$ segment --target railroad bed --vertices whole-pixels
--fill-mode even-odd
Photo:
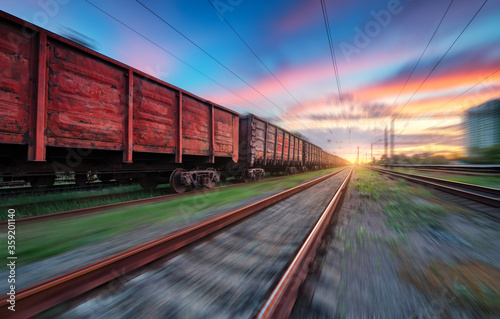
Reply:
[[[119,290],[111,294],[104,289],[103,294],[97,294],[62,316],[69,318],[86,318],[90,316],[129,317],[175,317],[179,318],[198,317],[216,317],[220,318],[253,317],[263,305],[273,284],[277,280],[292,258],[340,185],[349,172],[343,172],[331,178],[275,205],[262,211],[249,219],[163,263],[122,284]]]
[[[323,244],[324,249],[319,254],[304,283],[290,318],[493,318],[498,311],[498,304],[492,296],[498,296],[498,283],[500,254],[497,223],[481,213],[457,203],[457,196],[435,191],[430,192],[420,185],[403,182],[358,166],[353,175],[341,209],[336,216],[337,220],[330,234],[331,241]]]
[[[68,311],[62,317],[112,316],[125,316],[144,317],[172,315],[179,317],[198,315],[227,317],[256,315],[276,282],[305,240],[337,190],[344,181],[351,170],[345,170],[327,179],[267,208],[209,239],[196,246],[184,250],[181,254],[174,258],[143,271],[141,275],[128,280],[120,279],[120,288],[109,294],[109,289],[101,290],[75,308]],[[137,299],[137,293],[145,294],[149,295]]]
[[[404,173],[385,170],[384,169],[370,168],[373,170],[380,173],[386,174],[393,177],[403,178],[411,182],[419,184],[457,196],[462,199],[461,203],[485,214],[497,220],[500,218],[499,212],[500,204],[500,189],[481,186],[457,182],[424,176]]]
[[[165,235],[170,234],[253,203],[279,193],[294,184],[280,184],[285,180],[304,178],[295,185],[306,184],[312,180],[298,176],[274,179],[273,186],[265,181],[233,185],[200,192],[171,195],[78,210],[49,215],[16,220],[18,231],[26,234],[18,244],[25,249],[17,252],[24,257],[20,261],[25,263],[17,266],[16,272],[19,276],[16,280],[17,289],[23,289],[54,277],[77,269],[84,265],[96,262],[113,254],[117,254]],[[233,188],[238,192],[247,191],[253,194],[252,196],[236,196],[229,189]],[[32,260],[33,252],[42,253],[46,256],[41,259]],[[0,290],[8,289],[8,283],[0,280]],[[115,229],[123,229],[108,236],[99,235]],[[40,236],[46,236],[47,232],[52,235],[44,237],[43,246],[38,243]],[[255,188],[263,189],[263,192],[253,192]],[[8,271],[2,271],[0,275],[8,276]],[[74,237],[76,228],[79,235]],[[54,241],[54,234],[58,235]]]

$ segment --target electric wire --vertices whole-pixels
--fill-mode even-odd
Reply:
[[[260,109],[268,114],[272,116],[272,114],[251,102],[217,81],[187,62],[177,56],[149,38],[134,29],[122,21],[107,12],[94,4],[88,0],[84,0],[89,4],[104,14],[117,22],[128,29],[141,37],[152,44],[173,57],[179,61],[200,74],[231,93],[250,104]]]
[[[413,75],[417,67],[424,55],[435,36],[441,25],[448,12],[454,1],[455,0],[451,0],[446,10],[441,18],[441,19],[434,31],[432,35],[417,61],[413,67],[411,71],[404,84],[400,90],[397,96],[389,108],[389,110],[393,110],[392,109],[396,103],[404,89],[405,89],[410,79]],[[388,120],[387,120],[381,125],[383,126],[387,124]],[[384,116],[386,112],[383,112],[385,113],[381,116]],[[373,140],[373,136],[372,134],[372,138]]]
[[[406,102],[402,107],[392,118],[394,121],[398,117],[412,99],[429,78],[446,56],[456,43],[467,29],[479,13],[488,1],[489,0],[485,0],[483,3],[473,16],[459,34],[453,42],[433,67],[431,70],[417,88]],[[401,134],[407,128],[408,122],[403,129],[397,134]]]
[[[218,14],[221,18],[243,43],[250,51],[255,57],[274,78],[283,88],[295,101],[303,110],[307,112],[307,110],[290,91],[279,79],[262,60],[257,54],[243,38],[220,12],[214,5],[211,0],[207,0],[209,3]],[[320,128],[314,124],[319,130]]]
[[[323,15],[329,46],[330,53],[334,70],[334,74],[335,74],[338,92],[339,98],[341,105],[342,112],[347,125],[349,141],[350,147],[352,151],[351,138],[351,132],[349,124],[346,115],[343,96],[341,86],[337,63],[333,44],[333,40],[331,32],[327,9],[324,0],[320,0],[322,8]]]
[[[462,35],[466,30],[485,5],[488,1],[489,0],[485,0],[481,6],[470,20],[450,46],[438,61],[420,84],[412,95],[403,106],[400,110],[395,116],[396,119],[402,111],[408,104],[413,98],[437,67],[443,60]]]
[[[291,115],[266,96],[256,88],[249,83],[212,55],[201,47],[187,36],[179,30],[169,23],[159,15],[139,0],[135,0],[148,11],[155,16],[160,20],[171,28],[176,32],[203,52],[218,64],[236,77],[257,93],[284,113],[292,117]]]
[[[406,87],[410,79],[413,75],[417,67],[427,50],[430,44],[434,38],[442,23],[452,5],[454,1],[455,0],[451,0],[451,1],[448,6],[441,19],[435,30],[421,54],[410,73],[405,82],[391,106],[390,109],[392,109],[392,108],[399,98],[401,94]]]
[[[167,53],[176,59],[205,77],[218,85],[241,99],[261,110],[272,117],[273,119],[274,115],[270,113],[266,110],[257,105],[243,97],[238,94],[220,83],[201,71],[182,59],[177,56],[160,45],[144,35],[131,27],[122,21],[112,15],[94,4],[88,0],[84,0],[89,4],[104,14],[117,22],[128,29],[141,37],[154,45],[163,51]],[[280,108],[284,113],[288,114],[288,113]]]

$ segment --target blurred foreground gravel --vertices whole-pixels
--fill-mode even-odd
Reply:
[[[500,235],[498,224],[480,214],[450,202],[451,197],[400,181],[394,181],[358,167],[355,172],[338,218],[338,222],[324,257],[317,261],[318,269],[310,275],[301,290],[301,294],[292,314],[291,318],[497,318],[500,313]]]
[[[120,285],[111,291],[105,287],[73,309],[62,315],[63,318],[252,318],[257,314],[275,283],[295,254],[347,174],[347,170],[328,179],[261,212],[169,260],[129,280],[122,279]]]

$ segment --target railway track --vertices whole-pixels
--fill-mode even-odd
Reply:
[[[381,173],[391,176],[405,179],[409,181],[442,191],[483,204],[493,207],[493,209],[487,210],[486,213],[496,219],[499,219],[498,208],[500,208],[500,189],[493,188],[469,184],[457,182],[435,178],[424,176],[405,173],[391,171],[383,169],[373,168],[369,168],[375,171]]]
[[[250,312],[262,318],[269,318],[283,315],[292,308],[298,286],[307,272],[307,266],[313,257],[322,233],[330,220],[332,213],[348,183],[352,170],[344,169],[316,179],[237,210],[209,220],[71,272],[18,292],[16,298],[16,311],[13,318],[23,318],[35,315],[61,303],[69,300],[156,260],[168,256],[178,255],[178,258],[168,259],[165,263],[174,263],[172,267],[167,267],[155,274],[159,266],[144,271],[154,271],[148,282],[157,282],[155,275],[176,276],[175,268],[180,271],[188,265],[200,264],[189,271],[207,270],[220,281],[205,281],[214,289],[220,289],[224,293],[228,293],[227,289],[236,289],[239,302],[256,297],[249,302],[244,302],[239,305],[250,305]],[[230,276],[250,274],[245,282],[250,285],[245,288],[231,284],[231,280],[221,281],[221,273],[216,272],[223,260],[230,262],[229,268],[235,271]],[[0,317],[7,314],[7,297],[0,300]],[[250,260],[241,255],[253,251],[253,255]],[[246,269],[247,262],[252,264],[257,268]],[[260,289],[251,286],[255,279]],[[201,245],[192,246],[192,244],[201,240]],[[189,293],[189,283],[186,287],[184,293]],[[189,249],[183,250],[183,255],[178,253],[189,245]],[[174,284],[181,282],[174,279],[173,286],[180,288]],[[155,310],[145,306],[146,311]],[[301,202],[306,207],[298,207]],[[287,214],[287,219],[283,218],[283,213]],[[148,276],[146,272],[139,276]],[[309,214],[303,213],[310,209]],[[202,256],[206,251],[208,256]],[[276,246],[265,246],[271,244]]]
[[[61,203],[68,203],[77,201],[80,202],[91,202],[97,200],[118,198],[122,196],[144,193],[148,192],[140,189],[135,191],[130,191],[117,193],[105,194],[73,198],[57,200],[32,202],[24,204],[4,205],[0,206],[0,210],[14,209],[20,211],[29,207],[38,207],[43,205],[54,204],[54,202]],[[96,211],[102,210],[112,204],[97,206],[75,210],[60,212],[56,212],[52,214],[47,214],[23,218],[19,218],[17,222],[37,221],[48,220],[56,216],[61,217],[70,217],[87,214]],[[152,191],[158,195],[156,196],[145,198],[144,200],[155,198],[161,198],[163,201],[174,197],[177,194],[159,195],[167,190],[163,189],[157,189],[159,190]],[[0,225],[6,223],[6,221],[0,221]],[[127,201],[127,203],[132,201]],[[141,202],[136,202],[140,204]]]
[[[417,168],[407,167],[409,168],[401,168],[403,169],[407,169],[425,172],[442,174],[457,175],[478,176],[485,176],[500,177],[500,173],[488,172],[465,171],[461,170],[455,170],[439,169]]]
[[[451,172],[456,174],[461,173],[479,174],[496,175],[500,175],[500,165],[483,165],[479,164],[455,165],[416,164],[415,165],[405,164],[395,164],[391,166],[395,168],[407,169],[424,170],[424,169],[429,170],[444,172],[445,171]]]
[[[115,203],[65,211],[16,219],[16,223],[22,223],[24,224],[34,222],[49,221],[61,218],[70,218],[90,214],[101,212],[110,209],[161,202],[185,196],[193,195],[193,192],[164,194],[160,194],[160,193],[169,191],[169,188],[155,190],[158,195],[156,196],[133,200],[123,201]],[[146,192],[143,190],[136,190],[138,191],[133,191],[109,194],[105,194],[75,198],[63,199],[56,202],[60,203],[75,202],[73,201],[88,202],[104,199],[111,199],[126,195],[131,195],[143,192]],[[6,211],[9,209],[21,210],[27,207],[34,207],[51,203],[52,205],[55,201],[42,201],[24,204],[0,206],[0,210],[3,209]],[[266,178],[262,180],[248,182],[244,184],[247,185],[264,181],[272,181],[279,180],[287,176],[276,177]],[[221,186],[217,187],[217,190],[236,187],[241,185],[241,182],[229,185]],[[216,189],[208,189],[196,190],[194,191],[210,192]],[[0,221],[0,225],[7,223],[7,220]]]

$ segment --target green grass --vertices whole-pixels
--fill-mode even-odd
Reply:
[[[362,226],[360,226],[357,231],[357,234],[358,242],[361,248],[363,248],[363,240],[365,239],[366,235],[365,228]]]
[[[18,213],[17,218],[22,218],[78,209],[120,202],[148,198],[169,194],[170,193],[168,184],[165,184],[152,191],[145,191],[138,185],[119,186],[87,191],[58,193],[56,194],[36,194],[12,197],[3,197],[1,204],[4,209],[0,212],[0,220],[7,220],[7,215],[6,210],[10,206],[19,205],[34,204],[24,207]],[[97,199],[87,199],[83,200],[85,197],[98,196],[100,195],[113,195],[112,197]],[[234,178],[230,178],[228,182],[219,184],[219,186],[234,185]],[[312,176],[307,174],[313,174],[318,172],[311,172],[294,176]],[[274,177],[267,174],[265,179]],[[40,202],[49,202],[39,205],[35,204]],[[135,192],[128,194],[122,194],[126,192]]]
[[[433,198],[432,193],[427,190],[420,187],[411,186],[403,179],[399,179],[395,182],[385,179],[379,174],[364,168],[358,168],[358,182],[355,188],[360,192],[361,196],[368,197],[383,204],[383,211],[386,217],[385,221],[388,226],[400,233],[423,227],[429,227],[435,229],[439,229],[443,227],[438,218],[445,213],[444,208],[429,201]]]
[[[268,192],[287,189],[296,186],[302,182],[339,169],[324,170],[286,177],[282,179],[273,181],[267,181],[225,189],[219,189],[212,192],[200,193],[194,193],[190,196],[182,197],[159,203],[116,209],[106,212],[77,218],[23,225],[17,224],[16,253],[19,258],[19,264],[26,264],[52,256],[138,228],[148,225],[174,218],[185,218],[205,209],[218,207],[230,203],[264,194]],[[0,241],[0,245],[6,246],[6,238],[5,233]],[[1,250],[0,258],[7,258],[6,250]]]
[[[138,185],[128,185],[126,186],[119,186],[93,190],[74,192],[69,192],[49,194],[36,193],[12,197],[5,197],[1,198],[1,202],[2,208],[7,208],[14,206],[32,204],[24,207],[18,211],[18,218],[42,215],[58,212],[119,202],[164,195],[167,191],[167,187],[164,186],[158,189],[151,191],[145,191]],[[112,197],[88,200],[83,198],[101,195],[113,195]],[[6,212],[2,210],[0,213],[0,220],[6,220]],[[126,192],[136,192],[129,194],[122,194]],[[41,205],[36,203],[46,202]]]
[[[444,226],[439,222],[438,217],[444,213],[444,209],[442,207],[429,203],[415,203],[411,201],[409,202],[389,202],[384,209],[387,218],[386,223],[392,228],[399,232],[402,232],[426,226],[435,229],[440,229]]]

